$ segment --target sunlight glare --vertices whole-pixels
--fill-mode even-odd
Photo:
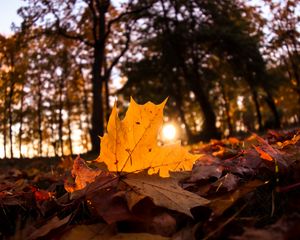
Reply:
[[[176,127],[172,124],[168,124],[164,125],[162,130],[163,138],[166,140],[171,141],[175,139],[176,135]]]

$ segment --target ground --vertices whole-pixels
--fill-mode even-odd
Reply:
[[[162,178],[157,175],[149,175],[145,172],[135,173],[121,173],[107,172],[101,164],[82,160],[96,158],[96,156],[84,156],[78,157],[1,160],[0,165],[0,200],[1,206],[0,227],[1,237],[7,239],[166,239],[300,239],[300,131],[296,129],[287,131],[270,131],[262,136],[253,135],[246,139],[231,138],[220,141],[212,141],[207,144],[197,144],[190,147],[191,153],[200,154],[191,171],[179,171],[171,173],[169,178]]]

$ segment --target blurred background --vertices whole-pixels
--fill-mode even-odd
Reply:
[[[268,129],[291,128],[299,125],[300,105],[300,2],[288,0],[150,0],[15,0],[1,2],[0,69],[0,158],[51,156],[57,156],[100,151],[99,138],[105,131],[111,108],[116,100],[123,117],[131,96],[140,104],[151,101],[157,104],[169,97],[165,112],[165,124],[162,130],[161,141],[170,142],[180,140],[186,144],[233,136],[243,136],[249,132],[264,131]]]

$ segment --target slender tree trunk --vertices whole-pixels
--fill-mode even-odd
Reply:
[[[104,88],[105,96],[105,117],[106,127],[107,125],[111,111],[110,112],[109,99],[110,94],[109,89],[109,79],[107,75],[104,83],[105,90]],[[103,57],[105,57],[104,62],[104,72],[107,73],[107,63],[106,56]]]
[[[84,125],[81,118],[79,118],[80,130],[81,128],[83,139],[84,137],[84,147],[87,151],[91,150],[89,148],[89,139],[88,135],[91,133],[91,129],[90,127],[91,125],[89,117],[90,114],[88,102],[88,90],[86,84],[87,81],[84,81],[83,92],[83,111],[82,111],[84,115],[84,122],[86,125],[85,127]],[[80,72],[83,79],[84,77],[84,75],[81,67],[80,66]]]
[[[63,78],[65,77],[60,77],[59,82],[59,120],[58,124],[59,124],[58,128],[59,132],[59,143],[61,156],[64,156],[64,151],[63,134],[63,118],[62,114],[63,108],[63,92],[64,82]]]
[[[38,152],[39,156],[42,156],[42,145],[43,141],[42,130],[42,83],[40,78],[39,77],[38,84],[38,107],[37,111],[38,119],[38,133],[39,139]]]
[[[191,83],[192,89],[201,108],[203,115],[203,125],[202,129],[203,133],[202,135],[202,139],[206,141],[211,139],[212,138],[220,138],[220,134],[219,134],[215,125],[216,121],[216,117],[210,102],[209,101],[201,86],[199,82],[195,82],[195,80],[192,80]]]
[[[281,126],[281,121],[276,105],[273,97],[270,91],[265,87],[264,86],[264,91],[265,91],[267,95],[265,99],[274,117],[274,128],[280,128]]]
[[[183,110],[183,101],[182,96],[180,93],[180,81],[178,78],[178,77],[173,78],[176,79],[176,83],[171,85],[171,92],[172,90],[174,97],[175,95],[176,108],[178,109],[179,115],[180,118],[185,127],[185,129],[188,141],[190,141],[193,137],[193,135],[189,125],[188,124],[185,118],[185,114]]]
[[[103,109],[102,92],[102,88],[103,80],[101,75],[101,68],[102,70],[101,63],[102,65],[101,56],[101,46],[95,46],[94,53],[94,61],[93,68],[92,73],[93,71],[92,82],[93,103],[92,110],[92,129],[90,133],[91,137],[92,147],[92,151],[95,152],[99,152],[100,150],[99,136],[102,136],[104,132],[104,116]]]
[[[110,94],[109,91],[109,83],[108,79],[106,79],[105,84],[105,106],[106,110],[105,108],[106,116],[106,123],[108,123],[108,121],[111,111],[110,112],[109,99]]]
[[[257,119],[257,123],[259,127],[260,132],[263,128],[262,119],[261,110],[260,112],[260,107],[258,99],[258,96],[256,90],[252,87],[250,86],[251,89],[250,90],[252,95],[252,99],[254,103],[256,114]]]
[[[67,120],[68,132],[68,142],[69,146],[70,154],[73,155],[73,151],[72,136],[71,120],[72,111],[71,110],[71,104],[69,100],[67,100],[68,116]]]
[[[220,84],[221,90],[224,102],[225,111],[227,126],[228,126],[229,134],[230,136],[233,132],[233,129],[232,122],[230,114],[230,105],[227,95],[225,91],[225,87],[223,83],[222,81],[221,83],[222,79],[220,82]]]
[[[69,117],[68,119],[68,139],[70,154],[73,155],[73,148],[72,139],[71,135],[72,137],[71,122]]]
[[[86,115],[85,122],[87,125],[89,129],[90,127],[90,121],[88,116],[90,115],[88,100],[88,90],[86,84],[87,81],[84,81],[83,92],[83,105],[84,111],[83,111],[85,114]],[[80,68],[80,72],[83,79],[84,79],[84,75],[81,66]]]
[[[24,86],[23,84],[21,91],[21,100],[20,113],[19,122],[20,124],[18,136],[19,140],[19,146],[20,158],[23,158],[22,153],[22,143],[23,127],[24,110],[23,108],[24,106],[24,96],[25,98],[24,90]]]
[[[89,134],[88,130],[86,133],[86,130],[84,126],[83,125],[82,119],[80,117],[79,119],[79,127],[81,130],[81,134],[82,144],[85,150],[87,151],[89,150],[88,143],[89,142],[88,137],[88,132]]]
[[[58,157],[58,154],[56,140],[56,133],[54,127],[54,123],[57,121],[54,121],[54,118],[56,114],[53,106],[51,106],[52,111],[50,125],[51,133],[51,137],[53,140],[51,141],[51,145],[52,144],[55,156]]]
[[[10,149],[10,157],[12,158],[14,157],[13,150],[13,135],[12,131],[13,123],[13,112],[12,108],[13,102],[14,89],[15,81],[13,73],[10,73],[10,87],[9,94],[8,105],[8,109],[9,127],[9,131]],[[12,67],[14,66],[13,61],[12,59]]]
[[[3,146],[4,156],[5,160],[7,157],[6,148],[7,148],[7,144],[6,139],[7,139],[7,135],[6,130],[7,132],[6,126],[6,122],[4,122],[3,125]]]
[[[4,115],[3,128],[3,145],[4,157],[6,160],[7,156],[7,151],[6,153],[7,149],[7,120],[5,116],[6,116],[7,112],[6,113],[7,109],[7,105],[8,103],[7,96],[7,89],[6,80],[4,83],[4,112],[3,117]]]
[[[289,58],[289,60],[291,65],[291,69],[293,74],[296,81],[296,92],[298,95],[298,101],[300,107],[300,77],[299,68],[297,64],[294,60],[293,58],[293,54],[292,54],[288,45],[289,44],[285,44]]]
[[[192,88],[193,91],[201,107],[201,109],[203,113],[204,120],[203,127],[203,140],[210,140],[211,138],[215,138],[219,139],[221,136],[216,127],[216,116],[214,112],[213,107],[210,101],[208,96],[204,90],[203,85],[204,87],[203,81],[201,81],[201,76],[200,76],[198,71],[199,65],[199,61],[198,57],[194,53],[192,59],[193,57],[193,75],[190,76],[190,80]],[[195,77],[192,76],[194,75]]]

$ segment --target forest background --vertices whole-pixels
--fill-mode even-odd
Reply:
[[[47,156],[59,156],[82,153],[90,151],[99,152],[99,136],[103,135],[115,98],[125,112],[131,96],[141,104],[150,100],[158,104],[169,97],[165,112],[165,122],[176,126],[178,139],[185,143],[191,143],[236,135],[241,136],[247,133],[274,128],[288,128],[299,125],[300,103],[300,7],[299,1],[285,0],[280,1],[262,0],[256,6],[253,1],[231,0],[131,0],[125,1],[91,0],[25,0],[18,13],[22,20],[19,26],[13,26],[13,33],[8,36],[0,35],[0,158]]]

